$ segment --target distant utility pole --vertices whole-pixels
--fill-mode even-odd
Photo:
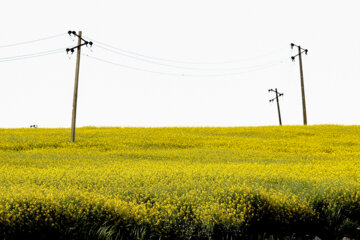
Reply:
[[[302,63],[302,53],[305,53],[306,56],[308,52],[308,49],[304,49],[299,46],[298,46],[293,43],[291,43],[291,48],[293,49],[294,46],[298,47],[298,54],[294,56],[291,57],[292,61],[295,61],[295,59],[298,55],[299,57],[300,72],[301,82],[301,87],[302,99],[303,113],[303,117],[304,125],[307,125],[307,121],[306,106],[305,98],[304,81]]]
[[[280,127],[282,125],[281,116],[279,102],[278,97],[285,95],[283,93],[279,93],[277,90],[277,88],[274,89],[276,90],[270,89],[269,88],[268,92],[275,92],[276,97],[274,98],[269,100],[269,102],[272,102],[276,99],[278,112],[279,122]]]
[[[66,51],[69,55],[69,51],[72,55],[73,54],[75,49],[77,49],[77,59],[76,63],[75,82],[74,88],[73,103],[72,114],[71,135],[71,142],[75,142],[75,134],[76,120],[77,100],[78,91],[79,73],[80,64],[81,46],[86,45],[86,46],[90,45],[90,48],[93,44],[94,43],[84,40],[82,37],[82,31],[80,31],[77,35],[75,31],[67,31],[71,38],[72,34],[73,35],[78,37],[78,45],[74,47],[65,49],[67,50]],[[84,41],[84,43],[81,42]]]

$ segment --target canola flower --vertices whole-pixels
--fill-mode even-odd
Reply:
[[[357,235],[360,220],[360,126],[347,126],[320,125],[315,126],[251,127],[215,128],[78,128],[76,143],[69,143],[69,129],[0,129],[0,238],[5,239],[42,234],[59,238],[96,239],[106,235],[112,239],[159,239],[191,239],[215,239],[220,237],[249,238],[253,232],[290,232],[315,233],[330,238],[346,233]]]

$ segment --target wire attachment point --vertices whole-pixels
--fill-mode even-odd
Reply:
[[[73,36],[74,32],[72,31],[68,31],[68,33],[72,41],[75,41],[75,37]]]
[[[72,55],[73,55],[74,51],[73,47],[72,49],[68,48],[67,47],[66,51],[69,58],[70,60]],[[70,55],[69,53],[70,51]]]
[[[88,42],[86,40],[85,44],[88,49],[92,52],[93,52],[92,48],[93,42],[92,41]]]
[[[77,37],[78,37],[80,41],[80,43],[79,45],[71,48],[67,48],[66,51],[69,55],[69,52],[71,52],[71,56],[74,52],[74,49],[79,49],[80,47],[85,45],[87,47],[92,51],[90,48],[92,47],[93,43],[92,41],[88,41],[84,40],[81,36],[81,34],[79,35],[77,35],[75,31],[68,31],[68,33],[69,35],[74,42],[76,36]],[[81,42],[82,40],[83,42],[82,44]]]

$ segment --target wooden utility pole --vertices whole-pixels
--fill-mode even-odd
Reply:
[[[74,35],[78,37],[78,45],[72,48],[68,48],[66,49],[67,53],[71,52],[71,55],[74,51],[74,49],[77,49],[77,57],[76,64],[75,81],[74,88],[73,103],[72,114],[71,135],[71,142],[74,142],[75,140],[76,118],[77,106],[78,88],[79,76],[80,62],[81,50],[81,46],[86,45],[86,47],[89,43],[90,47],[94,44],[91,41],[89,42],[83,39],[82,36],[82,31],[79,31],[77,35],[75,31],[70,31],[68,32],[69,36]],[[81,42],[84,41],[84,43]]]
[[[302,97],[303,115],[303,121],[304,125],[307,125],[307,121],[306,106],[305,98],[304,81],[303,75],[302,60],[302,54],[300,45],[299,47],[298,45],[299,62],[300,68],[301,86]]]
[[[293,48],[295,46],[299,47],[298,48],[298,54],[294,56],[291,57],[292,60],[295,61],[295,57],[298,56],[299,56],[300,73],[301,83],[302,104],[303,110],[303,121],[304,125],[307,125],[307,119],[306,106],[305,97],[304,80],[303,74],[302,59],[302,55],[303,51],[307,56],[308,50],[306,49],[301,48],[301,46],[298,46],[292,43],[291,44],[291,48]]]
[[[71,142],[73,142],[75,141],[75,137],[76,119],[77,102],[78,90],[79,72],[80,65],[81,47],[81,41],[82,31],[79,31],[78,36],[78,41],[77,56],[76,64],[75,81],[74,87],[73,104],[72,115],[71,134]]]
[[[279,104],[278,95],[277,88],[275,88],[276,99],[277,103],[278,114],[279,120],[279,124],[281,127],[282,123],[281,119],[280,108]]]
[[[282,126],[282,123],[280,109],[279,101],[278,97],[285,95],[283,93],[279,93],[277,90],[277,88],[274,89],[276,90],[270,89],[267,91],[272,92],[270,91],[275,92],[276,95],[275,98],[269,100],[269,102],[273,102],[276,98],[277,105],[278,115],[279,121],[279,125]]]

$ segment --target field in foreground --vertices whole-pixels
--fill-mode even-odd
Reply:
[[[69,143],[70,130],[66,129],[0,129],[0,239],[199,239],[254,239],[271,237],[282,239],[291,236],[297,239],[311,239],[316,235],[323,239],[337,239],[344,236],[360,239],[360,126],[320,126],[250,127],[242,128],[78,128],[76,143]]]

